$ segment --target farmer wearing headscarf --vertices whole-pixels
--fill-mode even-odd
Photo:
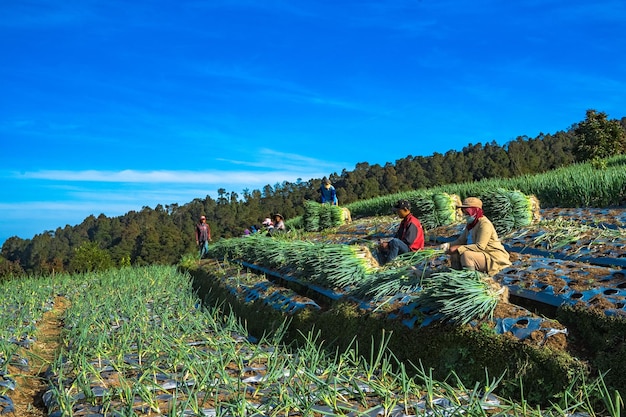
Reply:
[[[440,246],[450,255],[451,267],[455,269],[464,269],[475,270],[493,275],[511,264],[508,253],[500,241],[493,225],[489,219],[485,217],[482,208],[482,201],[475,197],[467,197],[459,207],[465,216],[466,226],[461,235],[454,241]]]

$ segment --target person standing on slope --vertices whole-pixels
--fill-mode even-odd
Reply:
[[[199,221],[195,227],[195,234],[196,244],[199,249],[200,259],[202,259],[208,252],[208,242],[211,241],[211,231],[209,226],[206,221],[206,217],[202,214]]]

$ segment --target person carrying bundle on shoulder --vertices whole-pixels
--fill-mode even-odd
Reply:
[[[401,254],[418,251],[424,248],[424,235],[421,223],[411,212],[411,203],[407,200],[399,200],[393,207],[398,215],[402,219],[394,238],[386,242],[380,242],[379,249],[382,256],[381,263],[384,264],[391,261]]]
[[[493,275],[511,264],[509,254],[500,241],[492,223],[483,213],[481,199],[474,197],[468,197],[457,208],[461,208],[466,220],[466,226],[460,236],[452,242],[439,245],[450,257],[451,268],[459,270],[464,269],[474,270]]]

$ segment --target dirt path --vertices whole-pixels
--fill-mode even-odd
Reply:
[[[47,388],[47,383],[42,376],[53,359],[61,341],[60,335],[62,327],[61,317],[69,305],[69,301],[63,297],[55,297],[53,309],[45,313],[37,328],[36,341],[29,349],[22,349],[19,353],[29,360],[29,369],[25,371],[17,368],[10,369],[16,380],[16,391],[9,394],[14,403],[15,412],[7,415],[13,417],[46,417],[48,414],[42,398]]]

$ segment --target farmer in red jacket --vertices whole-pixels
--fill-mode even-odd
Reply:
[[[424,245],[424,236],[423,229],[420,222],[411,212],[411,203],[407,200],[399,200],[393,207],[396,211],[398,215],[402,220],[396,233],[395,237],[388,241],[380,243],[380,249],[382,257],[381,261],[383,264],[395,259],[398,255],[423,249]]]

